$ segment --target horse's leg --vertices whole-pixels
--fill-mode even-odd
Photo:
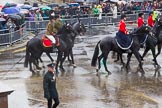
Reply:
[[[132,53],[128,53],[127,58],[127,59],[126,67],[127,73],[130,68],[130,64],[129,64],[131,59]]]
[[[76,65],[74,62],[73,51],[71,48],[70,52],[72,64],[75,69]]]
[[[31,56],[29,59],[29,67],[30,71],[34,74],[35,72],[32,67],[33,58]]]
[[[57,75],[59,72],[58,73],[58,68],[59,62],[60,62],[62,58],[62,54],[64,54],[62,52],[58,51],[57,59],[55,68]]]
[[[103,57],[103,52],[98,58],[98,69],[96,69],[97,75],[99,75],[99,71],[101,67],[101,63],[100,62]]]
[[[119,61],[120,54],[118,52],[117,55],[117,59],[113,61],[115,62]]]
[[[51,53],[46,52],[46,54],[50,59],[52,63],[54,61],[50,54]]]
[[[143,59],[150,49],[150,47],[146,46],[146,47],[142,56],[142,61]]]
[[[63,63],[68,55],[68,53],[64,53],[64,57],[62,58],[61,59],[60,66],[59,66],[62,71],[66,71],[65,70],[63,67]]]
[[[40,68],[39,65],[37,63],[38,59],[34,60],[33,59],[33,63],[36,67],[36,69],[41,70],[41,66]]]
[[[139,67],[143,76],[145,73],[142,65],[143,65],[141,60],[141,56],[139,52],[136,50],[132,50],[139,63]]]
[[[119,54],[119,55],[121,62],[122,65],[125,66],[125,63],[123,61],[122,54]]]
[[[156,59],[157,57],[161,52],[161,48],[162,44],[158,44],[157,47],[158,45],[158,53],[156,55]]]
[[[152,46],[151,49],[153,57],[153,62],[154,60],[155,65],[160,66],[157,61],[156,58],[155,49],[156,48]]]
[[[45,66],[43,60],[42,61],[41,56],[39,59],[42,64],[42,67],[45,68]]]
[[[107,67],[106,63],[109,52],[107,52],[103,54],[104,58],[103,56],[103,62],[105,69],[108,73],[108,75],[111,75],[111,73],[107,68]]]

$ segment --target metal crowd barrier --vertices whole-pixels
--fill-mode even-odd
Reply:
[[[102,19],[99,19],[99,17],[95,17],[91,15],[90,15],[87,17],[83,17],[79,18],[84,25],[89,27],[92,26],[108,25],[115,23],[117,23],[115,24],[119,23],[120,19],[120,15],[117,16],[117,19],[113,19],[113,16],[110,16],[106,14],[102,16]],[[45,20],[43,21],[26,21],[26,29],[29,30],[33,31],[37,30],[37,31],[46,29],[46,28],[48,24],[49,20]],[[129,22],[136,23],[138,16],[138,14],[128,14],[127,17],[127,22]],[[70,18],[62,19],[63,22],[67,22],[72,24],[73,23],[77,21],[78,19],[78,18],[71,16]],[[147,21],[148,15],[148,13],[145,13],[144,15],[145,21]]]
[[[25,29],[26,29],[25,26],[22,25],[22,28],[18,29],[20,30],[15,30],[15,28],[8,29],[2,30],[0,30],[0,32],[3,34],[0,34],[0,46],[5,45],[10,45],[14,43],[23,39],[23,38],[27,36],[27,33]]]

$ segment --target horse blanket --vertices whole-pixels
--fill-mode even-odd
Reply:
[[[52,41],[45,36],[42,37],[42,42],[44,47],[52,47],[53,43],[52,45]]]
[[[129,35],[125,35],[125,34],[119,31],[119,32],[116,33],[116,35],[115,40],[117,44],[120,48],[124,50],[128,50],[131,46],[133,42],[133,41]]]

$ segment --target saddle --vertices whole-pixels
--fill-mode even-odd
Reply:
[[[42,37],[42,42],[44,47],[52,47],[53,46],[52,41],[45,36]]]

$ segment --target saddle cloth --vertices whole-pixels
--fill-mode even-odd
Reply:
[[[115,40],[117,44],[120,48],[124,50],[128,50],[132,45],[133,41],[130,37],[119,31],[119,32],[116,33],[116,35]]]
[[[42,42],[44,47],[52,47],[53,46],[52,41],[45,36],[42,37]]]

